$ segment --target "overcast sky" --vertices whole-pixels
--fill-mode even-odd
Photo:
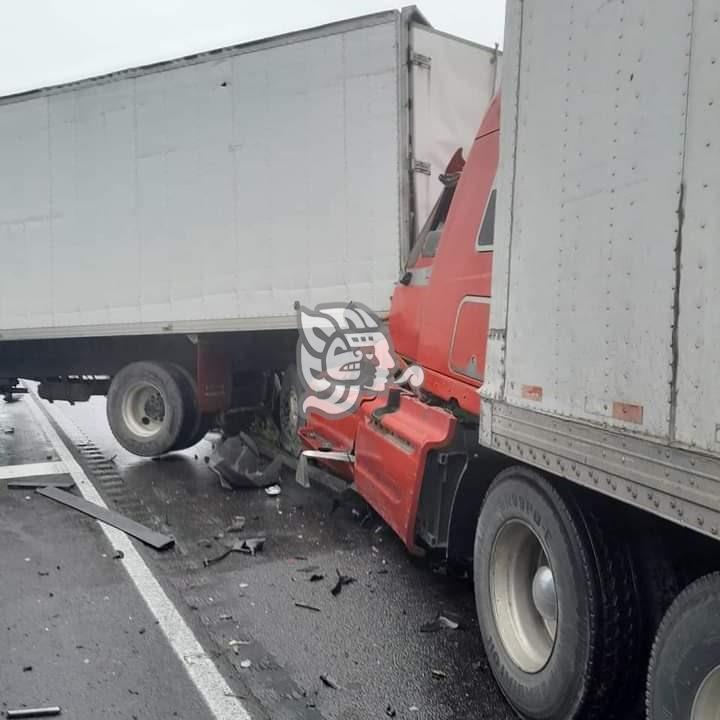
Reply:
[[[237,43],[394,7],[392,0],[17,0],[0,0],[0,96],[24,90],[58,83]],[[417,4],[434,27],[489,45],[502,41],[505,0],[418,0]]]

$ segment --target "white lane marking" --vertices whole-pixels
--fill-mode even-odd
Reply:
[[[207,655],[191,630],[168,597],[131,541],[124,533],[103,523],[98,523],[115,550],[121,550],[125,556],[120,560],[160,627],[177,657],[217,720],[252,720],[249,712],[232,691],[212,660]],[[31,392],[32,401],[29,405],[38,423],[66,467],[84,498],[103,507],[108,507],[94,486],[63,442],[44,413],[37,396]],[[48,405],[47,410],[58,425],[68,434],[68,421],[54,405]]]
[[[16,479],[26,477],[47,475],[60,474],[64,474],[68,472],[67,468],[63,462],[43,462],[39,463],[32,463],[4,466],[0,467],[0,480],[7,479]]]

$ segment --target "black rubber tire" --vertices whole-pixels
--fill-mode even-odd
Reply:
[[[593,515],[580,509],[573,497],[563,495],[541,474],[525,467],[513,467],[500,472],[488,491],[478,521],[474,550],[474,581],[478,618],[489,664],[503,693],[521,716],[535,720],[597,720],[612,717],[616,708],[621,708],[640,681],[632,669],[639,649],[638,615],[639,603],[631,557],[623,543],[614,541]],[[490,571],[496,539],[501,528],[510,520],[519,520],[529,526],[542,541],[554,574],[558,605],[558,619],[555,643],[548,661],[538,672],[525,672],[513,662],[503,643],[496,625],[490,586]]]
[[[720,572],[703,577],[688,586],[675,600],[666,614],[657,633],[651,656],[648,675],[646,698],[647,720],[689,720],[696,696],[707,676],[720,665]]]
[[[294,457],[298,457],[302,450],[302,444],[298,435],[298,431],[304,423],[299,404],[302,393],[302,387],[295,366],[291,365],[284,371],[280,392],[278,407],[280,431],[280,443],[282,448]],[[296,414],[291,412],[293,401],[297,410]]]
[[[170,451],[177,451],[185,449],[195,444],[195,438],[198,434],[203,417],[199,408],[199,401],[196,381],[189,371],[182,366],[172,363],[168,363],[163,365],[175,378],[182,391],[184,406],[184,414],[183,425],[176,441]]]
[[[128,451],[138,456],[151,457],[164,454],[172,450],[185,426],[185,401],[180,375],[166,364],[154,362],[141,361],[129,364],[120,370],[112,379],[108,393],[106,413],[110,427],[117,441]],[[143,437],[133,432],[123,420],[122,405],[127,393],[137,381],[149,382],[158,389],[163,399],[165,410],[165,418],[162,426],[156,434],[150,437]]]

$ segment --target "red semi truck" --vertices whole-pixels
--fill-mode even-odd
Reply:
[[[650,720],[716,720],[720,715],[720,438],[716,407],[720,364],[717,275],[720,271],[717,104],[713,95],[720,77],[715,57],[720,37],[717,9],[708,2],[649,3],[541,2],[508,2],[503,89],[486,113],[464,166],[456,155],[444,176],[442,193],[420,236],[392,298],[388,327],[401,366],[416,364],[425,372],[421,388],[392,386],[388,393],[365,397],[353,414],[338,418],[312,411],[300,431],[307,457],[330,468],[360,492],[411,550],[472,572],[480,628],[491,670],[518,715],[539,720],[646,717]]]

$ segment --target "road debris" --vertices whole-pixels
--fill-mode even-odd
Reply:
[[[270,496],[277,496],[281,494],[282,490],[280,485],[275,484],[265,488],[265,493]]]
[[[122,559],[126,556],[124,556],[124,552],[121,550],[115,550],[112,555],[112,558],[117,560],[118,559]]]
[[[336,571],[338,578],[336,583],[331,590],[331,594],[334,596],[338,596],[342,590],[343,586],[349,585],[357,581],[355,577],[343,575],[337,568]]]
[[[9,427],[11,428],[4,429],[4,431],[3,431],[5,435],[13,435],[15,432],[15,428],[13,427]]]
[[[297,607],[309,610],[310,611],[319,613],[320,612],[321,612],[320,608],[301,602],[297,602],[297,601],[293,603]]]
[[[325,686],[334,689],[338,689],[339,687],[336,681],[329,675],[321,674],[320,679]]]
[[[247,659],[245,659],[240,662],[240,666],[241,668],[246,669],[250,668],[252,664],[251,660]]]
[[[56,488],[46,487],[35,490],[38,494],[73,508],[98,520],[112,526],[141,541],[157,550],[166,550],[174,545],[174,538],[152,530],[116,512],[100,506],[70,493]]]
[[[386,716],[393,718],[394,718],[398,715],[397,714],[396,710],[390,705],[389,704],[386,708],[385,712]]]
[[[240,552],[246,554],[254,555],[263,550],[266,539],[264,536],[257,536],[255,537],[250,537],[237,540],[231,549],[234,551]]]
[[[325,577],[325,575],[317,573],[313,573],[309,578],[309,582],[317,582],[322,581]]]
[[[210,467],[218,476],[223,487],[227,489],[238,488],[266,488],[277,484],[279,479],[283,461],[281,456],[277,456],[270,464],[263,468],[260,453],[254,440],[245,433],[241,432],[237,435],[226,439],[215,448],[207,461]]]
[[[434,620],[424,623],[420,628],[421,632],[426,633],[437,632],[444,629],[452,630],[456,630],[461,627],[459,622],[445,615],[439,613]]]
[[[232,524],[225,529],[225,533],[239,533],[244,529],[246,520],[244,516],[235,516]]]
[[[61,715],[61,708],[58,706],[48,706],[50,707],[10,709],[6,713],[7,718],[25,718],[46,717]]]
[[[431,672],[433,678],[440,679],[446,679],[447,677],[447,673],[441,670],[437,669],[432,669]]]
[[[75,483],[69,475],[65,474],[37,476],[19,479],[9,480],[6,486],[10,489],[34,489],[42,487],[52,487],[69,490],[75,487]]]
[[[233,552],[237,552],[254,556],[258,552],[262,551],[266,540],[266,536],[251,536],[253,537],[240,538],[235,541],[233,545],[229,547],[225,546],[225,550],[215,557],[202,559],[204,567],[208,567],[221,561]]]
[[[33,666],[31,665],[26,665],[28,666],[23,666],[22,671],[25,672],[30,672],[33,670]]]

